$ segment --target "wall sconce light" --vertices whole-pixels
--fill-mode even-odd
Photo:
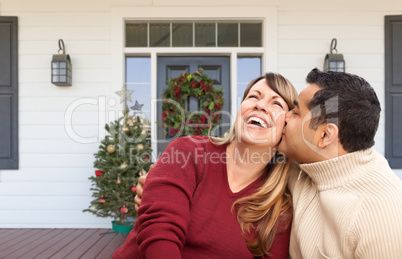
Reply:
[[[324,71],[326,71],[345,72],[345,61],[342,54],[334,53],[333,52],[334,49],[337,53],[338,52],[336,48],[337,43],[337,39],[333,38],[331,42],[330,53],[325,55],[324,66]]]
[[[62,39],[59,39],[58,43],[59,47],[59,49],[58,53],[62,50],[62,54],[57,54],[53,55],[53,57],[51,63],[51,81],[54,85],[61,86],[71,86],[72,84],[72,69],[71,60],[69,56],[70,55],[65,54],[65,50],[64,43]]]

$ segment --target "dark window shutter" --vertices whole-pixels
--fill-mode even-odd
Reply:
[[[385,115],[386,113],[385,124],[386,128],[385,135],[385,155],[389,162],[391,168],[402,168],[402,15],[398,15],[396,16],[385,16],[385,102]]]
[[[18,18],[14,17],[0,16],[0,169],[18,169],[18,63]]]

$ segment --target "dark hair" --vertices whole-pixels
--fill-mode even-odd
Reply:
[[[310,84],[315,84],[322,89],[316,92],[308,104],[308,108],[312,113],[312,119],[309,126],[314,129],[324,123],[335,123],[339,129],[339,137],[342,147],[348,152],[352,152],[366,149],[372,147],[375,143],[374,138],[378,127],[381,109],[379,101],[375,92],[368,82],[359,76],[342,72],[322,72],[315,68],[307,76],[306,81]]]

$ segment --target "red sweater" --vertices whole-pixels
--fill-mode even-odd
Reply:
[[[149,173],[146,181],[138,218],[124,245],[115,251],[113,258],[198,258],[254,258],[252,254],[247,248],[245,239],[241,236],[241,230],[235,213],[230,210],[236,199],[250,195],[263,183],[265,178],[261,177],[239,192],[234,193],[229,189],[226,170],[226,146],[217,146],[210,143],[207,137],[192,137],[177,138],[170,144]],[[283,226],[278,226],[278,232],[270,251],[272,258],[287,258],[289,245],[290,223]]]

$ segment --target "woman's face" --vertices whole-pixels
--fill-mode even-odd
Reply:
[[[251,88],[246,97],[241,104],[240,108],[237,115],[235,129],[242,142],[245,142],[251,145],[254,144],[272,147],[277,146],[280,140],[285,123],[285,115],[289,110],[288,106],[283,98],[281,97],[268,86],[265,79],[261,79]]]

